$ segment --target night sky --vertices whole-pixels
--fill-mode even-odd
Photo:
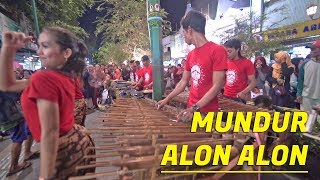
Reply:
[[[173,31],[174,30],[176,30],[176,23],[179,29],[180,26],[179,23],[185,12],[188,0],[161,0],[160,3],[161,3],[161,7],[165,9],[169,14],[168,15],[168,19],[172,24]],[[96,27],[95,28],[95,24],[91,23],[94,22],[98,16],[102,16],[104,14],[99,13],[95,10],[97,6],[93,6],[92,8],[88,8],[86,12],[83,16],[84,17],[79,18],[80,26],[87,30],[90,34],[94,32]],[[202,1],[204,0],[199,0]]]
[[[172,30],[174,31],[179,30],[180,26],[180,21],[183,16],[184,16],[188,1],[189,0],[161,0],[160,2],[161,7],[163,8],[169,13],[167,19],[171,22]],[[84,28],[89,34],[94,35],[94,32],[96,28],[96,25],[92,23],[95,21],[97,16],[102,16],[101,12],[100,14],[94,9],[98,6],[95,6],[90,9],[88,8],[86,12],[83,17],[79,18],[80,26]],[[197,10],[201,11],[201,9],[203,13],[208,13],[208,4],[210,4],[210,16],[213,20],[215,17],[217,8],[218,0],[191,0],[192,7]],[[98,39],[97,45],[98,47],[101,39],[99,36]],[[92,41],[91,37],[88,41],[88,42]]]

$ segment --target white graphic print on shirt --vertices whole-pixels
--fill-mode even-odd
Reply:
[[[146,73],[145,76],[145,81],[147,81],[148,82],[150,78],[150,77],[149,73]]]
[[[201,83],[202,78],[203,74],[200,67],[201,66],[195,65],[191,68],[191,74],[193,86],[196,88],[198,88],[198,87]]]
[[[228,70],[226,73],[227,78],[226,79],[226,84],[229,86],[233,86],[236,81],[237,77],[237,74],[235,70]]]

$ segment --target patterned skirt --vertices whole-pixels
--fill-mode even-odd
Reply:
[[[94,147],[94,142],[92,138],[88,134],[86,129],[82,126],[75,124],[73,129],[71,130],[65,135],[59,138],[59,142],[58,153],[56,163],[56,171],[55,178],[60,179],[66,179],[71,176],[77,176],[84,175],[87,173],[95,173],[95,168],[86,169],[80,170],[76,170],[76,166],[89,165],[91,161],[95,161],[95,158],[85,158],[86,155],[95,155],[95,149],[89,149],[89,147]]]
[[[80,125],[83,126],[84,126],[85,122],[87,106],[84,98],[80,99],[75,99],[74,116],[75,123]]]

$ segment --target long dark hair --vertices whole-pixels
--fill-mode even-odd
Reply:
[[[291,61],[293,65],[294,63],[295,68],[294,73],[297,77],[299,73],[299,65],[302,60],[303,62],[303,58],[299,57],[295,58],[292,58]]]
[[[226,47],[229,48],[233,48],[237,50],[239,49],[238,54],[239,58],[243,58],[242,54],[241,53],[242,42],[238,39],[231,39],[227,41],[224,43],[225,48]]]
[[[74,73],[78,74],[83,72],[85,66],[85,62],[84,62],[86,55],[87,57],[88,51],[86,45],[78,38],[71,32],[69,30],[59,27],[45,27],[42,32],[47,32],[55,38],[55,42],[60,46],[61,50],[71,49],[72,53],[71,55],[60,71],[64,72],[65,73]]]
[[[268,74],[268,72],[272,70],[271,69],[268,65],[267,67],[266,60],[265,58],[261,56],[257,56],[255,59],[254,63],[255,73],[256,78],[258,75],[258,71],[256,67],[257,62],[260,61],[262,63],[261,66],[262,71],[264,74]]]

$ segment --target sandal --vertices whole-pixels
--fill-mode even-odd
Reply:
[[[30,162],[23,162],[23,164],[17,168],[12,171],[9,171],[6,176],[7,177],[8,177],[17,173],[31,166],[33,164]]]
[[[39,158],[40,154],[40,152],[38,151],[34,151],[36,152],[31,153],[31,155],[27,157],[25,157],[24,161],[28,161],[34,159]]]

